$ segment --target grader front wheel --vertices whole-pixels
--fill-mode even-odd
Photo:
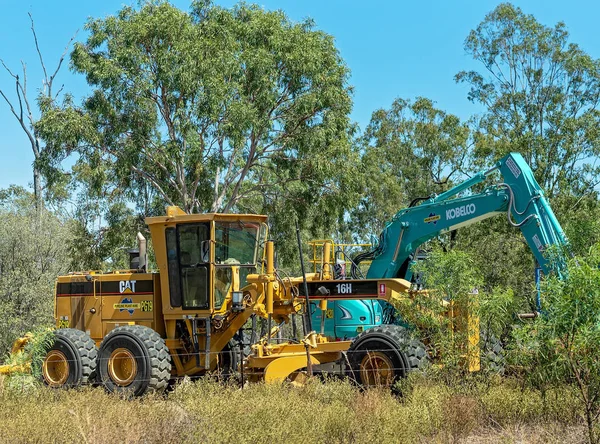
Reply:
[[[350,376],[357,382],[365,387],[390,387],[399,379],[407,376],[409,372],[421,368],[428,359],[424,345],[419,341],[410,337],[409,333],[404,327],[393,325],[384,325],[366,330],[355,338],[347,352],[348,359],[350,366]]]
[[[50,350],[43,361],[42,370],[42,374],[45,382],[52,387],[59,387],[64,385],[69,377],[70,367],[69,361],[63,352],[56,350]]]

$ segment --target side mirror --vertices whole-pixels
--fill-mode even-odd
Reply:
[[[200,259],[202,263],[209,263],[210,261],[210,240],[205,240],[201,242],[200,249]]]

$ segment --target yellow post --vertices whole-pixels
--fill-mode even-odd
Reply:
[[[266,251],[267,261],[266,272],[268,276],[268,280],[266,292],[266,308],[267,314],[272,315],[273,313],[273,309],[274,293],[273,289],[274,271],[274,246],[273,241],[267,241],[266,246]]]
[[[331,252],[332,244],[330,241],[326,241],[323,246],[323,280],[329,280],[332,278],[331,273]]]
[[[321,318],[320,333],[324,335],[325,321],[326,314],[328,302],[325,298],[319,302],[319,307],[321,311]]]

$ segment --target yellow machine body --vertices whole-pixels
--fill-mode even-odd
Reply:
[[[76,273],[58,277],[56,284],[55,310],[56,328],[74,328],[85,332],[99,345],[104,337],[115,327],[134,324],[147,326],[164,335],[164,325],[162,313],[160,275],[156,273],[136,273],[128,270],[109,273],[94,272]]]

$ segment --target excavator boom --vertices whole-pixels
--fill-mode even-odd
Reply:
[[[420,205],[407,208],[398,212],[384,229],[366,278],[391,278],[396,277],[411,279],[410,264],[418,247],[440,234],[473,224],[501,213],[505,213],[511,225],[520,229],[533,253],[544,272],[548,273],[554,265],[550,264],[545,254],[547,248],[552,245],[563,246],[567,244],[565,235],[531,170],[520,154],[511,153],[499,161],[494,168],[476,175],[442,194],[430,198]],[[497,170],[501,172],[503,181],[485,188],[482,192],[455,198],[458,194],[468,192],[472,187],[482,182]]]

